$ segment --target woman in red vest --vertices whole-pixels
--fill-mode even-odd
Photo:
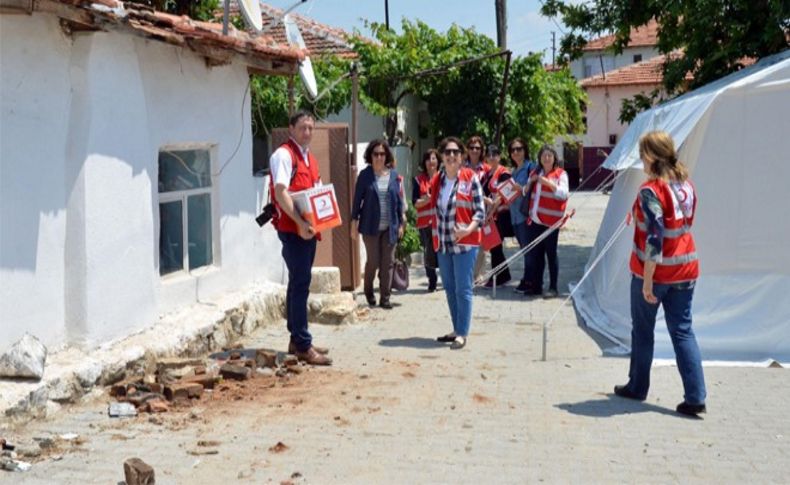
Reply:
[[[678,160],[672,138],[666,132],[654,131],[646,134],[640,139],[640,156],[648,180],[641,186],[633,208],[635,226],[633,251],[630,260],[630,268],[633,275],[631,285],[632,345],[628,383],[613,389],[618,396],[639,400],[646,399],[650,383],[650,371],[653,358],[655,321],[659,305],[663,306],[666,324],[675,351],[677,365],[684,387],[684,401],[675,408],[681,414],[695,416],[706,411],[706,392],[699,348],[692,327],[691,303],[699,268],[695,244],[691,232],[697,201],[695,189],[689,179],[686,167]]]
[[[540,149],[538,156],[538,166],[531,174],[528,180],[528,187],[524,190],[530,194],[529,211],[529,216],[527,220],[527,236],[529,241],[533,241],[564,217],[569,193],[567,173],[559,167],[557,153],[552,147],[545,145]],[[531,250],[530,265],[532,272],[532,284],[526,295],[543,295],[545,299],[558,296],[558,261],[557,252],[559,229],[557,228]],[[546,259],[548,260],[549,274],[549,289],[543,294],[543,277]]]
[[[490,172],[490,167],[485,161],[484,155],[485,145],[483,138],[477,134],[469,137],[466,144],[467,154],[463,166],[471,169],[474,171],[482,185],[487,178]],[[480,250],[475,261],[474,272],[474,280],[477,281],[482,275],[486,260],[485,251]]]
[[[456,137],[446,137],[440,144],[440,151],[443,156],[443,170],[433,178],[431,183],[429,208],[434,210],[432,225],[433,246],[436,252],[440,270],[453,325],[453,332],[438,338],[439,342],[452,342],[451,349],[462,349],[466,344],[469,332],[472,312],[473,278],[474,264],[481,240],[480,226],[484,218],[482,187],[473,170],[462,166],[464,151],[463,143]]]
[[[422,246],[425,271],[429,281],[428,292],[436,291],[437,283],[437,274],[436,270],[438,266],[436,255],[432,242],[431,227],[433,212],[429,207],[430,197],[430,186],[432,178],[437,174],[440,166],[439,154],[436,149],[431,148],[425,152],[420,163],[421,173],[415,177],[412,187],[412,202],[417,212],[416,226],[419,232]]]
[[[513,227],[511,223],[508,205],[502,203],[502,199],[498,195],[498,186],[511,177],[511,173],[502,162],[499,147],[492,144],[486,149],[486,161],[490,169],[483,183],[484,199],[487,209],[486,223],[491,223],[495,224],[503,242],[490,249],[492,270],[506,260],[503,249],[504,237],[514,237]],[[512,278],[508,267],[496,276],[496,286],[502,286],[509,282]],[[484,288],[492,288],[495,280],[491,278],[485,283]]]

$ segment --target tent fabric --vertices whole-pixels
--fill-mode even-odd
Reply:
[[[701,275],[696,288],[693,306],[694,327],[705,360],[761,361],[767,359],[790,362],[790,216],[788,210],[790,189],[790,51],[785,51],[640,115],[633,122],[606,161],[605,167],[618,171],[618,177],[603,219],[590,260],[594,260],[630,210],[639,187],[645,179],[638,156],[638,139],[645,132],[658,129],[670,132],[679,148],[680,157],[688,166],[700,197],[693,230],[700,258]],[[618,238],[593,271],[575,292],[574,301],[586,324],[614,342],[612,352],[625,353],[630,350],[629,258],[634,230],[629,226]],[[668,358],[674,355],[660,310],[656,332],[656,358]]]

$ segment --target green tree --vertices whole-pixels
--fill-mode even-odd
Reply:
[[[664,68],[663,86],[669,97],[708,83],[743,67],[744,58],[759,58],[786,50],[790,36],[790,3],[786,0],[710,0],[688,1],[647,0],[636,2],[629,0],[599,0],[582,3],[559,0],[546,0],[542,8],[543,15],[552,17],[561,16],[563,21],[571,30],[561,39],[561,51],[572,59],[579,58],[587,36],[596,36],[605,33],[614,33],[616,39],[612,51],[619,54],[628,43],[630,30],[656,18],[660,26],[658,37],[658,50],[665,55],[680,50],[683,54],[668,56]],[[620,119],[627,119],[635,115],[638,110],[662,98],[651,96],[625,104]],[[691,73],[693,79],[686,83],[686,73]]]
[[[216,11],[221,5],[219,0],[137,0],[135,2],[150,6],[157,10],[170,13],[177,15],[186,15],[194,19],[205,21],[209,21],[214,20]]]
[[[311,59],[315,73],[320,99],[313,101],[306,95],[298,75],[294,80],[294,108],[312,112],[319,120],[337,113],[350,103],[351,95],[351,80],[342,77],[349,72],[351,62],[347,59],[329,55]],[[253,130],[254,136],[267,136],[273,127],[287,127],[289,114],[288,109],[288,78],[281,76],[264,76],[254,75],[251,84]]]
[[[401,35],[376,23],[369,24],[377,43],[359,37],[353,41],[364,71],[361,78],[362,100],[368,110],[375,114],[393,117],[400,101],[407,94],[417,95],[428,103],[433,133],[439,138],[448,135],[468,136],[479,133],[490,141],[495,133],[499,111],[499,99],[505,67],[505,57],[496,55],[499,50],[491,39],[471,29],[465,29],[454,25],[444,33],[440,33],[419,20],[414,22],[403,20]],[[538,145],[552,140],[555,136],[579,131],[582,127],[581,103],[587,98],[567,71],[546,72],[537,56],[513,59],[506,97],[504,139],[520,136],[528,138],[533,149]],[[447,66],[477,58],[483,58],[448,70]],[[391,130],[388,134],[391,139],[394,134]]]

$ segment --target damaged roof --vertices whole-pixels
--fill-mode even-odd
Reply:
[[[114,31],[142,37],[189,49],[204,57],[209,66],[223,65],[238,60],[246,64],[252,72],[264,74],[290,75],[296,72],[298,62],[304,58],[304,52],[266,34],[255,36],[229,25],[228,35],[222,35],[222,24],[199,21],[186,16],[178,16],[155,10],[144,5],[116,0],[37,0],[33,5],[33,11],[50,13],[60,17],[65,31]]]
[[[296,13],[292,12],[287,15],[293,18],[299,29],[309,55],[315,55],[319,56],[329,54],[344,58],[355,59],[357,55],[349,41],[351,34],[339,28],[332,27]],[[272,37],[279,43],[288,44],[285,28],[282,21],[285,11],[281,9],[264,3],[260,3],[263,28],[264,33]],[[235,15],[239,14],[238,4],[232,3],[230,7],[230,12]]]

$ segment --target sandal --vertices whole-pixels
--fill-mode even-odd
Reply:
[[[436,339],[439,342],[443,342],[447,343],[454,342],[456,338],[456,335],[452,334],[446,334],[448,335],[441,336]]]
[[[461,349],[465,347],[467,341],[466,337],[457,336],[450,347],[451,349],[456,350]]]

